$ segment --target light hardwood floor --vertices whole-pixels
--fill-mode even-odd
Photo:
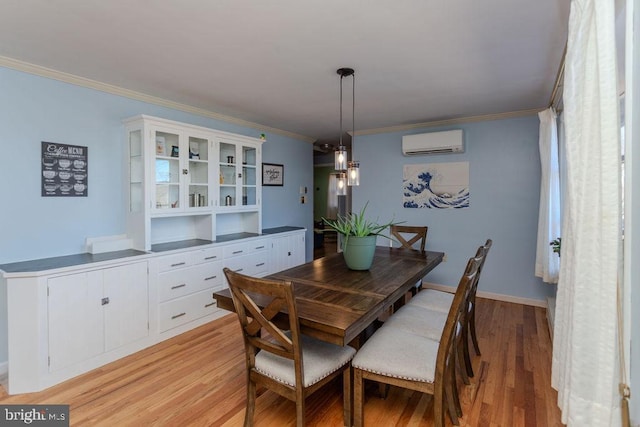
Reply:
[[[235,315],[229,315],[201,327],[39,393],[9,396],[2,389],[0,404],[70,404],[71,426],[241,426],[244,418],[245,386],[245,364],[240,330]],[[459,422],[464,426],[561,426],[559,411],[556,404],[557,394],[550,386],[551,346],[544,309],[478,298],[477,311],[478,332],[482,354],[474,358],[475,375],[470,386],[459,385],[464,415]],[[378,398],[376,384],[369,384],[366,392],[365,423],[371,426],[433,426],[431,396],[392,387],[386,400]],[[317,392],[307,400],[307,426],[342,426],[341,383],[335,382],[327,385],[326,390]],[[295,425],[295,409],[293,403],[269,391],[259,390],[257,400],[255,425],[277,427]]]

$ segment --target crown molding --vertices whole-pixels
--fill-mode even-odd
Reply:
[[[422,128],[444,126],[476,122],[497,120],[527,116],[536,114],[547,107],[540,107],[542,108],[515,111],[467,117],[463,117],[427,122],[393,126],[361,130],[355,132],[356,137],[357,136],[396,132]]]
[[[181,111],[238,125],[258,130],[262,133],[271,133],[304,141],[312,144],[317,139],[284,130],[267,126],[226,115],[161,98],[90,79],[33,64],[0,55],[0,66],[35,75],[56,80],[75,85],[88,88],[123,97]]]

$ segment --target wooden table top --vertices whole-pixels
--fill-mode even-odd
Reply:
[[[423,252],[377,246],[372,267],[367,271],[354,271],[347,268],[341,253],[335,253],[302,265],[267,276],[269,278],[293,281],[301,333],[340,345],[346,345],[356,338],[375,320],[442,261],[444,253],[427,251]],[[214,292],[218,307],[235,312],[229,289]]]

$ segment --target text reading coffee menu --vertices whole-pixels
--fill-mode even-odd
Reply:
[[[88,154],[88,148],[84,146],[79,146],[49,142],[42,141],[42,184],[41,195],[44,197],[86,197],[88,193]]]

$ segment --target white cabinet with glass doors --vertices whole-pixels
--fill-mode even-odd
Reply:
[[[137,250],[150,250],[153,244],[195,239],[215,241],[217,235],[241,232],[260,233],[260,178],[256,168],[260,165],[260,140],[201,127],[148,116],[142,115],[125,120],[127,143],[127,167],[126,191],[128,196],[127,233]],[[222,225],[221,230],[216,230],[216,224]],[[216,214],[222,214],[224,218],[216,218]]]

